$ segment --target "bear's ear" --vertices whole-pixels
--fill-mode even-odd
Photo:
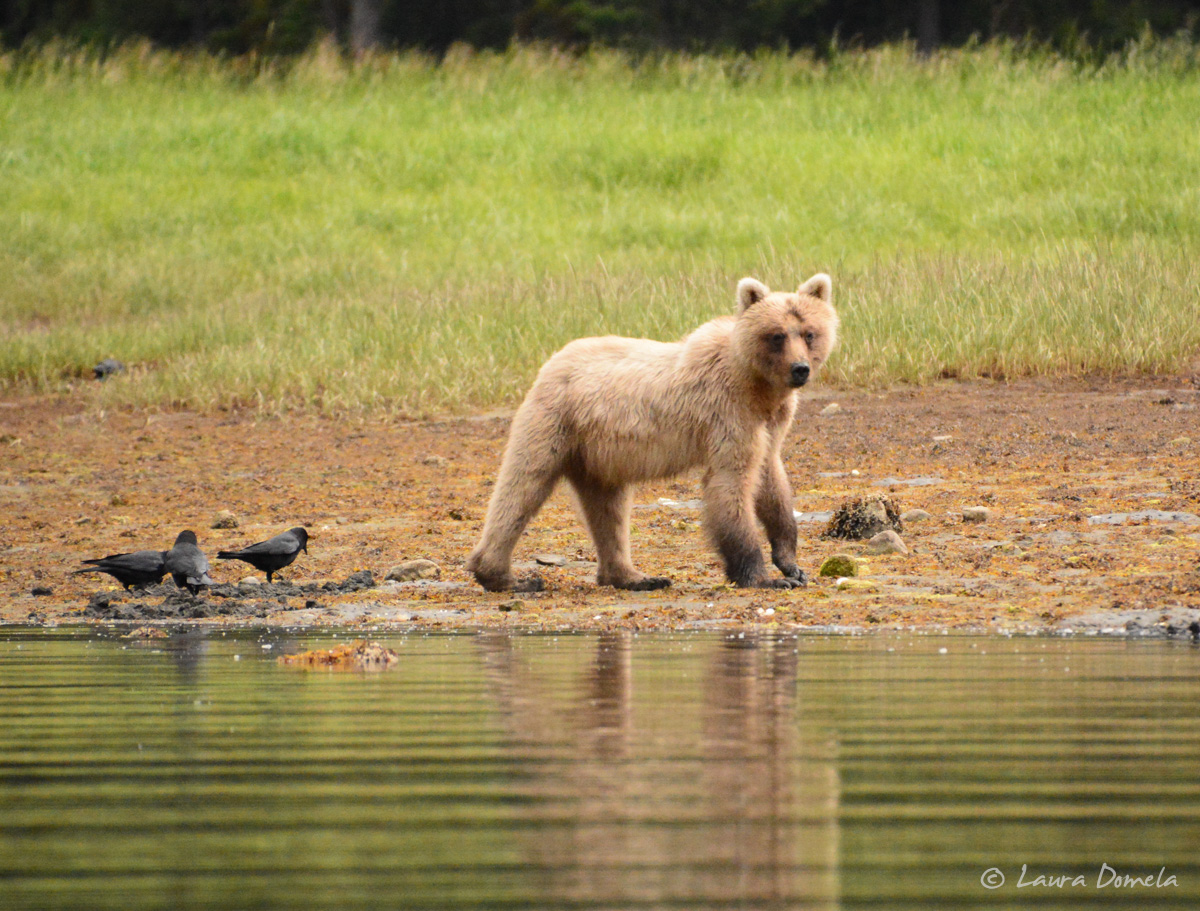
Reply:
[[[770,293],[768,288],[756,279],[749,277],[745,277],[739,281],[737,288],[737,299],[740,313],[761,301]]]
[[[831,303],[831,295],[832,283],[829,275],[822,273],[818,273],[801,285],[798,290],[798,294],[815,297],[827,303]]]

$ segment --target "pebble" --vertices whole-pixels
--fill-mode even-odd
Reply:
[[[31,595],[35,597],[43,597],[53,595],[53,589],[47,586],[34,586],[31,590]]]
[[[835,402],[831,402],[821,409],[819,413],[820,416],[829,416],[834,415],[840,412],[841,408],[839,404]]]
[[[1171,446],[1180,447],[1180,448],[1190,446],[1192,439],[1186,436],[1181,436],[1170,441]]]
[[[544,553],[532,555],[535,563],[545,566],[550,566],[559,567],[564,566],[569,562],[567,557],[561,555]]]
[[[885,530],[873,536],[868,542],[864,552],[869,555],[900,554],[908,554],[908,549],[899,535],[894,530]]]
[[[826,558],[822,563],[817,574],[822,577],[853,577],[859,575],[859,565],[857,560],[852,556],[845,554],[835,554]]]
[[[238,582],[239,587],[248,587],[259,586],[263,584],[261,579],[256,576],[247,576]]]
[[[992,517],[991,510],[986,507],[979,506],[963,507],[962,514],[963,521],[969,523],[985,523]]]
[[[446,458],[438,455],[427,455],[420,460],[423,465],[434,467],[441,467],[446,465],[448,461]]]
[[[398,564],[389,569],[385,576],[385,580],[401,582],[429,578],[440,578],[441,568],[434,562],[427,559],[415,559]]]
[[[211,527],[215,529],[234,529],[239,527],[239,521],[235,514],[228,510],[221,510],[214,516]]]
[[[901,516],[902,523],[918,523],[932,518],[931,514],[925,510],[916,508],[905,511]]]

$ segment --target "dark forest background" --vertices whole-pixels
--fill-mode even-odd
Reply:
[[[199,47],[215,52],[285,54],[301,51],[323,36],[332,35],[351,52],[382,48],[418,49],[437,54],[458,42],[480,48],[504,48],[515,42],[541,41],[565,47],[616,46],[634,50],[751,50],[764,47],[826,51],[837,46],[866,46],[903,39],[915,40],[920,51],[1001,37],[1032,40],[1069,55],[1105,54],[1145,35],[1198,34],[1200,3],[1177,0],[982,0],[894,2],[887,0],[430,0],[30,0],[0,0],[0,41],[10,47],[57,38],[103,45],[141,37],[166,48]]]

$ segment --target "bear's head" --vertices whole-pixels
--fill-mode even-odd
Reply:
[[[831,278],[822,272],[803,282],[795,293],[773,292],[754,278],[742,278],[737,287],[738,314],[734,328],[733,343],[737,358],[759,381],[779,390],[790,390],[803,386],[825,361],[836,343],[838,317],[831,304]]]

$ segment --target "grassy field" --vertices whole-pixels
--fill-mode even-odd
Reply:
[[[1200,354],[1200,52],[1191,46],[1145,45],[1100,68],[1084,68],[1039,52],[994,45],[918,60],[904,47],[843,54],[821,63],[803,56],[670,57],[634,63],[613,52],[574,58],[535,48],[498,55],[453,54],[440,65],[419,56],[380,56],[352,66],[321,47],[292,64],[179,56],[131,46],[105,58],[57,47],[0,59],[0,391],[62,389],[107,355],[135,366],[95,395],[112,404],[321,410],[458,411],[517,400],[545,356],[573,337],[608,333],[673,338],[730,307],[737,278],[752,273],[775,287],[793,286],[817,270],[832,273],[845,336],[825,379],[840,384],[919,382],[940,376],[1164,372],[1183,369]]]

